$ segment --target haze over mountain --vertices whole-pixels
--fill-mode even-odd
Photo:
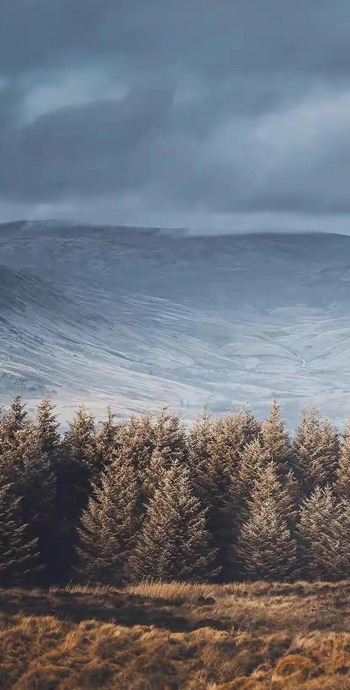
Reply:
[[[108,402],[121,414],[146,410],[159,410],[165,403],[189,418],[206,406],[214,412],[223,412],[249,402],[256,413],[263,414],[276,394],[292,426],[303,403],[315,402],[339,424],[350,414],[350,237],[332,234],[255,234],[193,237],[178,233],[110,227],[74,226],[70,224],[17,222],[0,226],[0,396],[4,402],[17,392],[34,403],[47,390],[52,391],[64,419],[70,416],[72,408],[83,401],[100,416]]]

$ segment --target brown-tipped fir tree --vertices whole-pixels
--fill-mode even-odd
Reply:
[[[350,500],[350,422],[347,426],[345,431],[341,448],[339,460],[336,472],[335,489],[336,494],[341,498]]]
[[[340,452],[339,432],[327,419],[322,419],[315,408],[303,410],[301,421],[295,433],[292,446],[294,472],[304,495],[308,497],[317,486],[324,486],[328,483],[332,484],[335,478]]]
[[[297,571],[297,545],[288,522],[288,518],[291,508],[291,499],[287,491],[282,488],[275,465],[271,462],[267,467],[263,469],[255,481],[247,519],[240,532],[238,543],[238,554],[241,564],[241,571],[244,577],[251,580],[286,581],[293,579]]]
[[[140,520],[138,512],[138,486],[133,466],[130,460],[124,459],[123,463],[117,460],[103,473],[101,481],[94,485],[93,494],[90,498],[87,507],[82,516],[79,529],[79,544],[78,548],[79,562],[77,573],[80,581],[92,583],[103,583],[118,586],[124,585],[127,579],[129,557],[132,552],[137,534],[140,528]]]
[[[164,580],[176,580],[193,581],[210,579],[216,575],[214,567],[215,551],[210,544],[210,536],[206,528],[205,511],[191,490],[188,469],[182,466],[178,461],[174,461],[171,468],[166,472],[150,503],[130,561],[130,576],[133,581],[137,582],[145,578]]]
[[[330,486],[326,485],[325,487],[316,487],[311,496],[304,500],[301,508],[298,528],[301,547],[301,563],[303,571],[303,578],[311,580],[331,580],[348,579],[350,575],[350,504],[348,500],[339,500]]]
[[[11,485],[2,485],[0,488],[0,587],[12,587],[16,585],[24,585],[31,584],[36,581],[40,570],[38,548],[38,540],[30,538],[28,527],[21,519],[20,498],[14,498]]]
[[[274,398],[272,404],[268,417],[264,421],[262,425],[262,441],[264,448],[270,459],[275,463],[279,473],[286,474],[291,468],[291,443],[289,435],[285,428],[285,421],[282,417],[279,402]]]

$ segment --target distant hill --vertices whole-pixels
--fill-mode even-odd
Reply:
[[[99,415],[108,402],[123,414],[157,408],[167,404],[190,418],[206,405],[214,412],[223,412],[249,402],[257,414],[265,413],[273,394],[280,399],[290,425],[294,424],[301,405],[313,401],[340,424],[349,414],[350,400],[350,237],[331,234],[273,234],[196,236],[154,229],[82,226],[69,223],[21,221],[0,226],[0,396],[5,402],[16,392],[35,402],[47,388],[54,393],[64,417],[83,400]]]

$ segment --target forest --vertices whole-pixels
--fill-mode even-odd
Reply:
[[[145,415],[119,420],[109,407],[104,421],[98,423],[83,406],[77,410],[65,433],[60,433],[60,424],[51,398],[45,395],[32,420],[19,396],[3,409],[0,421],[0,587],[42,587],[71,585],[124,587],[150,581],[201,583],[264,581],[292,583],[298,581],[336,581],[350,578],[350,425],[342,433],[315,408],[305,408],[293,435],[288,434],[278,402],[274,399],[268,416],[262,422],[247,408],[214,419],[205,411],[189,426],[165,408],[159,416]]]

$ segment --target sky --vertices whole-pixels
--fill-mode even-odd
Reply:
[[[109,0],[0,0],[0,222],[21,218],[56,218],[98,223],[191,228],[198,231],[320,230],[350,233],[350,0]]]

